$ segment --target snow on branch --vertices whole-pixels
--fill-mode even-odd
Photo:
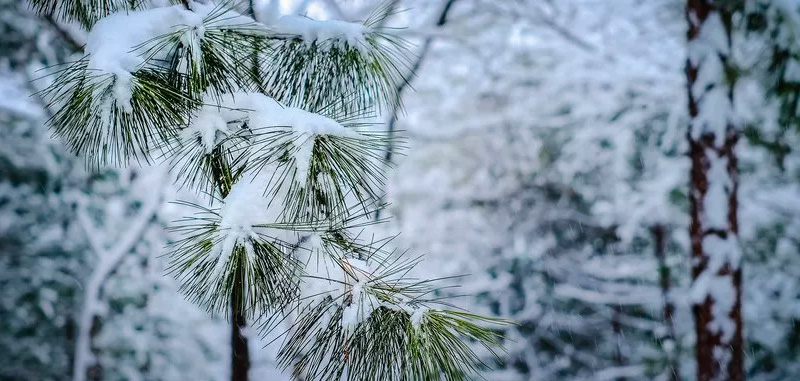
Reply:
[[[365,35],[371,30],[362,23],[349,22],[338,20],[334,20],[318,21],[304,16],[291,15],[287,15],[279,18],[271,27],[276,34],[299,37],[306,43],[329,41],[345,43],[350,46],[365,49],[369,46]]]

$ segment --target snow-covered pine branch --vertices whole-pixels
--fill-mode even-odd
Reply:
[[[319,21],[297,16],[275,17],[258,22],[223,3],[184,1],[175,6],[141,2],[105,8],[103,15],[46,11],[59,2],[37,1],[38,10],[91,25],[84,57],[59,71],[52,85],[42,93],[56,111],[49,123],[75,153],[84,155],[90,167],[156,159],[169,163],[181,183],[207,195],[208,205],[187,204],[198,211],[173,227],[182,237],[171,245],[170,270],[178,279],[186,296],[212,313],[229,316],[233,322],[234,365],[237,350],[247,352],[247,344],[240,332],[247,320],[261,319],[265,336],[290,314],[295,317],[283,341],[278,359],[286,368],[294,366],[294,376],[323,380],[466,379],[485,366],[465,340],[477,341],[491,351],[502,343],[499,334],[484,326],[507,322],[453,310],[436,298],[437,283],[407,277],[419,262],[392,248],[391,239],[364,238],[364,229],[371,225],[385,177],[381,157],[390,138],[371,129],[362,119],[386,107],[399,108],[396,88],[408,71],[405,42],[383,30],[380,15],[362,23]],[[246,370],[234,366],[232,378],[246,377]],[[76,7],[99,6],[89,0],[81,0]],[[385,16],[385,6],[375,12]]]
[[[371,114],[385,105],[395,103],[394,84],[402,80],[406,64],[405,42],[381,30],[372,30],[365,24],[336,21],[319,22],[294,16],[283,16],[273,25],[264,25],[220,5],[193,3],[191,11],[179,5],[114,13],[98,21],[90,31],[84,57],[59,71],[54,83],[43,92],[51,107],[58,110],[50,122],[56,132],[63,137],[74,152],[86,155],[91,165],[125,164],[134,156],[147,159],[162,146],[158,143],[177,135],[179,126],[192,117],[191,113],[209,100],[235,92],[260,91],[285,104],[324,114],[355,118]]]

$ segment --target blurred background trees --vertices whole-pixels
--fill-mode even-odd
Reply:
[[[409,140],[408,156],[390,156],[397,165],[386,191],[401,243],[428,254],[424,267],[441,277],[468,274],[452,292],[453,304],[518,321],[519,325],[507,330],[506,354],[485,377],[490,380],[638,379],[693,379],[696,373],[689,230],[688,101],[685,74],[687,25],[684,0],[513,0],[401,0],[391,5],[402,11],[386,22],[418,46],[418,71],[404,92],[405,110],[388,111],[381,117]],[[94,377],[105,380],[225,380],[228,370],[227,326],[182,301],[171,279],[163,276],[164,223],[181,215],[169,201],[177,191],[157,168],[87,173],[42,126],[48,116],[35,94],[43,68],[71,59],[84,38],[71,27],[37,17],[19,1],[1,1],[0,122],[0,354],[0,380],[64,380],[72,376],[83,305],[93,302],[90,355],[97,359]],[[737,147],[739,162],[739,240],[742,256],[745,375],[751,380],[785,380],[800,377],[800,163],[797,121],[800,84],[800,9],[797,1],[730,1],[732,16],[734,104],[742,134]],[[355,20],[363,17],[379,2],[364,0],[281,1],[281,11]],[[270,347],[252,344],[253,379],[278,379]],[[90,296],[90,286],[101,264],[116,252],[124,253]],[[139,220],[143,225],[129,245],[118,246]]]

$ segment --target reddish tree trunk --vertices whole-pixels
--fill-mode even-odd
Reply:
[[[733,114],[733,91],[735,78],[730,74],[731,14],[718,6],[722,1],[702,0],[688,0],[686,12],[688,24],[689,57],[686,64],[691,122],[688,135],[691,162],[690,203],[690,230],[692,253],[692,296],[696,335],[697,379],[701,381],[722,380],[744,380],[741,308],[741,281],[740,250],[738,245],[737,202],[738,170],[735,153],[738,131]]]

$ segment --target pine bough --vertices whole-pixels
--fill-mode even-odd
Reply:
[[[56,71],[54,81],[43,93],[54,112],[49,124],[74,152],[85,156],[90,167],[158,160],[168,162],[183,185],[211,196],[210,206],[185,203],[197,212],[173,226],[182,237],[171,248],[169,270],[177,277],[186,296],[216,315],[237,313],[259,321],[262,334],[280,340],[279,361],[299,378],[318,380],[463,380],[477,373],[484,365],[472,348],[476,342],[493,354],[503,338],[487,325],[507,323],[459,311],[438,299],[435,282],[409,278],[408,273],[420,262],[390,248],[392,239],[365,238],[384,180],[382,153],[392,138],[363,122],[367,116],[400,102],[395,91],[408,67],[406,43],[380,27],[378,16],[361,23],[318,21],[298,16],[284,16],[265,25],[235,11],[231,3],[187,2],[171,5],[129,0],[31,0],[38,11],[65,21],[78,21],[90,30],[83,58]]]

